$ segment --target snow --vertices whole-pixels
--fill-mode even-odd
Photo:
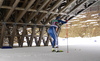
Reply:
[[[72,38],[70,38],[66,39],[68,38],[60,38],[59,36],[59,45],[67,45],[67,41],[68,39],[68,44],[71,45],[100,45],[100,36],[95,37],[85,38],[78,37]]]
[[[87,21],[82,21],[79,23],[85,23],[95,21],[98,21],[96,20],[85,20]],[[96,23],[97,22],[95,22],[95,23]]]
[[[51,46],[47,46],[33,47],[18,47],[11,49],[0,49],[0,61],[100,61],[100,36],[96,36],[98,37],[85,38],[87,37],[83,38],[79,37],[71,38],[72,37],[68,38],[60,38],[59,36],[58,40],[59,38],[59,49],[63,50],[64,52],[59,53],[53,52],[51,52]],[[68,42],[68,49],[69,53],[67,53],[67,40]],[[25,42],[24,45],[26,45]]]
[[[90,24],[96,24],[98,22],[90,22]]]
[[[100,14],[96,13],[98,14],[93,14],[90,16],[98,16]]]

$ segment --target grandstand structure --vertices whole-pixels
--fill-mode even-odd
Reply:
[[[52,44],[52,40],[50,36],[47,31],[51,24],[51,21],[57,17],[58,16],[62,17],[60,18],[64,20],[69,20],[69,21],[76,16],[81,13],[85,10],[99,2],[99,0],[0,0],[0,47],[2,47],[5,40],[6,39],[8,39],[9,46],[13,47],[14,41],[16,37],[18,42],[19,47],[23,47],[24,38],[26,37],[27,41],[27,46],[32,46],[33,40],[34,38],[35,40],[35,42],[36,46],[40,46],[41,42],[41,40],[43,40],[44,46],[48,46],[49,40]],[[59,27],[58,33],[59,33],[61,29]],[[32,29],[31,30],[29,33],[28,29]],[[46,36],[46,40],[45,38]]]

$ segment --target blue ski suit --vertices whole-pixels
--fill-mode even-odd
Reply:
[[[52,47],[52,48],[57,47],[58,47],[58,35],[56,31],[56,28],[59,27],[60,27],[60,23],[63,24],[67,23],[65,20],[65,22],[61,20],[53,20],[51,26],[48,31],[49,35],[53,38]]]

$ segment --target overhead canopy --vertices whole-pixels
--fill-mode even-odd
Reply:
[[[6,22],[21,23],[27,23],[42,24],[49,24],[49,22],[57,16],[59,16],[63,19],[65,19],[69,20],[76,16],[77,15],[81,12],[83,11],[92,5],[98,2],[98,0],[0,0],[0,22]]]

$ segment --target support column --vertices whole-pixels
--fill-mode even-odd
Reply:
[[[45,47],[46,42],[43,36],[42,39]]]
[[[29,45],[30,41],[28,36],[26,36],[27,42],[28,47],[29,46],[31,45]],[[26,34],[27,34],[27,33],[26,32]]]
[[[21,47],[23,47],[24,38],[27,30],[26,31],[27,26],[25,25],[24,25],[22,34],[21,39]]]
[[[36,26],[35,25],[32,29],[32,32],[30,40],[30,46],[32,46],[33,39],[35,35]]]
[[[42,37],[43,37],[44,31],[45,31],[45,27],[43,26],[40,32],[40,38],[39,36],[38,46],[40,46]]]
[[[20,36],[17,36],[19,48],[21,45],[21,37],[18,30],[19,29],[15,29],[17,30],[17,35],[18,35]]]
[[[3,41],[5,34],[6,27],[6,23],[3,23],[2,25],[1,34],[0,45],[1,48],[3,45]]]
[[[30,43],[28,32],[26,30],[26,35],[27,35],[26,37],[28,48]]]
[[[48,46],[49,41],[51,37],[50,36],[48,33],[47,41],[45,41],[44,46]]]
[[[37,37],[36,36],[34,37],[35,39],[36,46],[38,46]]]
[[[13,47],[13,44],[16,32],[16,28],[17,28],[16,24],[14,24],[13,27],[11,38],[11,41],[10,46]]]
[[[53,41],[51,37],[50,38],[51,45],[52,45],[52,41]]]
[[[9,45],[10,47],[11,40],[11,36],[8,36],[9,42],[8,41]],[[8,35],[10,35],[11,31],[10,33],[10,28],[8,26]]]

